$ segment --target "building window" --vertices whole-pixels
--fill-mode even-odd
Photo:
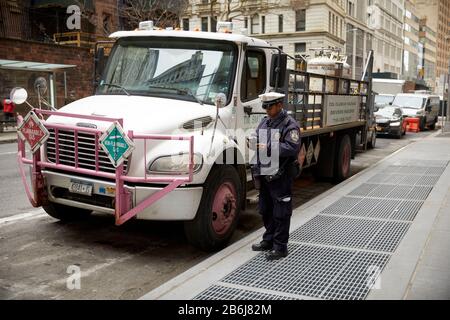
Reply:
[[[182,20],[182,24],[184,32],[185,31],[189,31],[189,19],[186,18]]]
[[[217,32],[217,17],[215,16],[213,17],[211,17],[211,32]]]
[[[332,15],[330,11],[329,13],[329,19],[328,28],[328,32],[331,33],[332,23]]]
[[[260,20],[258,15],[254,15],[256,16],[251,17],[250,21],[251,25],[251,34],[254,34],[258,32],[259,23],[259,19]]]
[[[332,24],[331,33],[334,34],[335,32],[335,27],[334,29],[335,25],[335,16],[336,15],[332,14]]]
[[[278,28],[280,33],[284,32],[283,29],[283,15],[279,15],[278,18]]]
[[[106,13],[103,13],[102,17],[103,27],[104,33],[107,34],[111,33],[111,15]]]
[[[305,31],[306,27],[306,9],[301,9],[303,10],[297,10],[296,13],[296,31]]]
[[[295,43],[295,53],[305,53],[306,51],[306,43]]]
[[[264,34],[265,32],[265,16],[262,16],[261,19],[261,33]]]
[[[202,17],[201,20],[201,30],[207,32],[208,30],[208,17]]]

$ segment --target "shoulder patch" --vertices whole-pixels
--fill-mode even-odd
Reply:
[[[290,137],[293,142],[297,143],[299,141],[300,137],[298,130],[295,129],[290,131]]]

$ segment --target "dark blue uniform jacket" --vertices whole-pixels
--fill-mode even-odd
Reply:
[[[293,163],[297,159],[300,148],[300,129],[297,121],[287,114],[286,110],[282,110],[276,118],[272,119],[266,116],[259,125],[256,130],[256,136],[258,140],[258,143],[267,143],[267,150],[259,150],[256,154],[256,159],[252,159],[253,169],[253,174],[256,176],[262,175],[261,168],[270,167],[270,162],[266,161],[271,157],[271,149],[272,141],[279,141],[278,147],[279,153],[279,166],[282,167],[282,166],[286,167]],[[267,141],[259,141],[265,136],[261,134],[262,130],[267,130],[266,133]]]

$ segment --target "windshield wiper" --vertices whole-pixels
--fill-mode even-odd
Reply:
[[[125,92],[128,95],[126,96],[131,96],[131,94],[122,86],[117,84],[107,83],[103,83],[99,85],[102,86],[106,86],[118,88]]]
[[[154,86],[150,86],[150,88],[160,89],[173,91],[177,93],[177,94],[190,96],[191,97],[195,99],[200,105],[204,105],[204,102],[197,97],[190,89],[186,88],[181,89],[177,88],[167,87]]]

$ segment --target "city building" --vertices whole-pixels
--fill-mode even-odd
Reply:
[[[368,1],[373,13],[376,17],[377,22],[375,28],[373,46],[375,52],[374,71],[380,73],[392,73],[396,78],[400,77],[402,70],[403,42],[403,32],[404,0],[370,0]]]
[[[363,74],[369,51],[372,50],[373,38],[374,31],[368,27],[368,8],[369,4],[367,1],[347,0],[345,3],[346,18],[345,16],[346,34],[346,41],[345,52],[348,57],[347,61],[352,67],[352,76],[359,79]]]
[[[428,18],[422,18],[420,21],[420,29],[419,36],[420,42],[423,48],[423,52],[420,58],[422,62],[422,70],[421,75],[426,83],[432,91],[438,90],[436,80],[438,78],[436,74],[437,70],[436,65],[437,50],[436,41],[436,32],[433,28]]]
[[[435,67],[436,87],[437,93],[443,93],[449,66],[450,61],[450,1],[446,0],[416,0],[416,8],[427,20],[428,26],[432,31],[436,32],[435,36],[436,40],[436,63]]]
[[[314,55],[312,49],[325,48],[336,48],[342,52],[345,50],[345,41],[347,37],[346,18],[346,1],[342,0],[250,0],[246,1],[232,0],[228,7],[228,1],[222,0],[211,1],[205,0],[197,0],[192,3],[181,20],[181,25],[184,30],[191,30],[198,29],[204,31],[215,31],[217,21],[232,21],[235,33],[245,28],[248,35],[264,39],[276,46],[282,47],[285,52],[293,56],[297,54],[308,55]],[[360,38],[356,34],[357,41]]]
[[[43,42],[56,43],[83,46],[92,46],[97,40],[105,37],[118,29],[118,13],[117,0],[94,1],[92,0],[79,0],[69,1],[47,0],[34,1],[30,0],[0,0],[0,37],[13,38]],[[68,22],[73,15],[79,12],[80,18],[80,25],[72,27]],[[71,6],[76,6],[80,9],[72,9]]]
[[[423,45],[420,41],[419,33],[421,27],[419,15],[415,7],[415,0],[405,0],[404,21],[404,25],[403,29],[404,35],[404,43],[403,54],[402,79],[410,81],[416,81],[419,79],[423,80],[424,76],[423,63]]]

